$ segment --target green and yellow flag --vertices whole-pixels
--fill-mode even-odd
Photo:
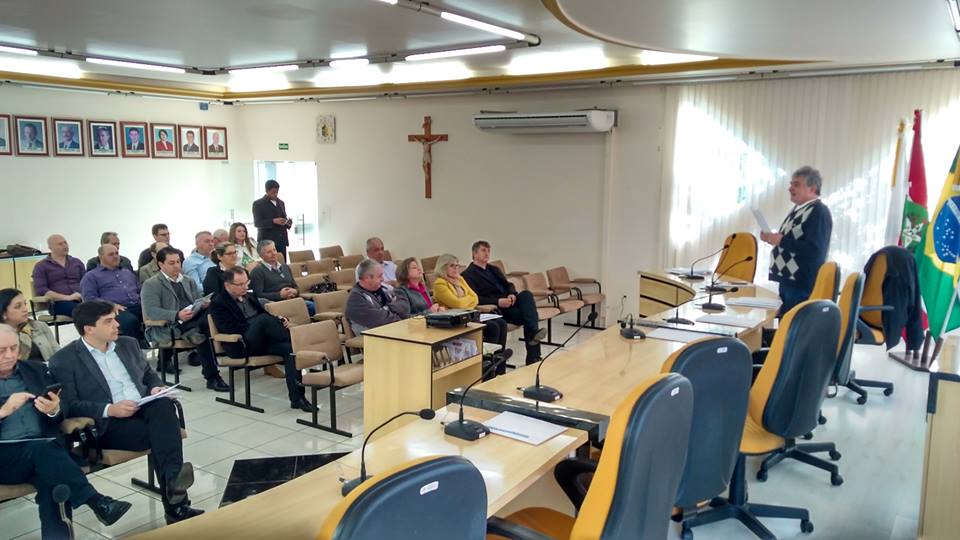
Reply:
[[[960,276],[960,265],[957,260],[960,253],[960,174],[958,174],[958,160],[960,160],[960,149],[958,149],[945,183],[934,213],[927,226],[916,254],[921,292],[928,314],[930,331],[934,338],[938,338],[943,334],[960,326],[960,305],[955,305],[957,283]]]

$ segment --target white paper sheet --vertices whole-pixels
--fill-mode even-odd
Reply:
[[[741,316],[729,314],[723,315],[717,314],[703,315],[695,320],[699,322],[707,323],[746,328],[754,327],[760,323],[761,319],[753,317]]]
[[[689,267],[676,267],[667,269],[667,273],[680,276],[683,275],[687,275],[691,272]],[[713,271],[710,269],[694,269],[693,274],[698,275],[704,277],[712,275]]]
[[[778,299],[751,297],[738,297],[734,298],[730,298],[725,300],[726,305],[731,306],[736,306],[767,309],[775,309],[779,307],[782,302]]]
[[[479,320],[480,322],[484,322],[495,319],[500,318],[503,316],[495,313],[481,313],[480,316]]]
[[[754,216],[756,221],[763,232],[771,232],[771,229],[767,221],[763,215],[758,208],[750,208]]]
[[[566,428],[552,423],[510,412],[503,412],[484,423],[492,433],[535,445],[541,444],[563,432]]]
[[[708,334],[665,328],[658,328],[647,333],[648,338],[684,343],[688,343],[708,336]]]
[[[144,397],[137,401],[137,407],[142,406],[157,399],[165,398],[168,397],[173,398],[179,395],[180,391],[176,388],[181,385],[179,383],[155,394]]]

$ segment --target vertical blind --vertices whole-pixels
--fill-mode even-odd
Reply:
[[[787,189],[792,171],[806,164],[819,169],[823,177],[822,198],[831,211],[834,223],[829,258],[838,262],[844,271],[862,269],[870,254],[882,247],[891,196],[890,189],[899,120],[907,120],[905,143],[908,157],[912,136],[913,109],[924,110],[922,134],[930,206],[935,204],[960,141],[960,73],[956,70],[926,71],[672,86],[667,89],[664,125],[663,200],[663,258],[670,265],[682,265],[719,248],[729,232],[759,231],[750,209],[758,208],[775,229],[792,206]],[[761,243],[756,281],[765,283],[769,264],[769,246]]]

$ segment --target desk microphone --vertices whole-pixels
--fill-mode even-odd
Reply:
[[[629,325],[629,329],[627,326],[627,322],[623,320],[619,321],[621,326],[620,335],[626,339],[635,340],[641,340],[646,338],[646,334],[641,330],[634,327],[634,319],[632,314],[628,315]]]
[[[721,312],[725,310],[725,305],[713,302],[712,299],[714,292],[714,285],[716,282],[716,277],[719,275],[723,275],[734,267],[743,263],[752,261],[755,257],[751,256],[747,256],[747,257],[728,266],[727,268],[720,272],[715,273],[711,284],[708,302],[702,305],[701,308],[705,311],[719,311]],[[735,292],[740,289],[733,287],[729,289],[725,289],[725,292]]]
[[[341,489],[341,495],[346,496],[355,488],[360,484],[369,478],[366,473],[365,460],[365,449],[370,438],[375,432],[402,416],[409,415],[416,415],[425,420],[432,420],[436,414],[433,410],[425,408],[418,411],[408,411],[400,413],[387,420],[372,430],[365,438],[362,446],[361,453],[360,477],[344,482]]]
[[[75,539],[72,520],[67,516],[65,504],[68,502],[71,496],[71,491],[68,485],[62,484],[57,484],[52,491],[52,497],[54,501],[58,506],[61,520],[67,525],[70,540]]]
[[[591,312],[584,323],[577,328],[560,346],[552,351],[543,358],[537,368],[535,378],[535,384],[522,389],[523,397],[537,401],[550,403],[558,400],[562,398],[563,394],[556,389],[548,386],[544,386],[540,384],[540,371],[547,359],[557,351],[566,346],[576,334],[585,327],[597,319],[598,312]]]
[[[695,323],[688,319],[680,317],[679,312],[680,303],[679,302],[679,293],[680,289],[679,286],[675,288],[676,293],[675,296],[675,316],[665,320],[665,322],[676,324],[692,325]]]
[[[447,423],[444,428],[444,433],[453,437],[469,441],[474,441],[487,435],[491,432],[485,425],[479,422],[464,419],[463,406],[466,393],[475,385],[483,380],[497,368],[507,360],[506,356],[500,355],[499,359],[491,363],[481,376],[465,388],[461,393],[459,404],[459,416],[457,421]]]
[[[695,264],[704,260],[708,259],[729,248],[730,244],[728,243],[718,250],[704,257],[697,259],[692,263],[688,274],[679,276],[683,279],[690,281],[700,281],[704,280],[704,277],[700,275],[694,274],[694,268]],[[731,243],[735,238],[737,233],[731,234]]]

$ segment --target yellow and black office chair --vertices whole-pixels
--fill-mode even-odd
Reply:
[[[738,232],[730,235],[725,239],[724,244],[727,248],[723,251],[714,271],[722,274],[720,278],[744,281],[752,283],[755,278],[758,260],[758,245],[756,237],[748,232]],[[753,257],[748,261],[740,263],[749,257]]]
[[[838,264],[833,261],[827,261],[819,268],[814,286],[807,300],[828,300],[836,302],[838,294],[840,275],[840,270]]]
[[[462,456],[433,456],[417,459],[397,466],[365,481],[347,495],[328,515],[320,531],[319,540],[360,540],[398,538],[415,538],[419,540],[447,540],[452,539],[481,540],[486,537],[487,496],[484,481],[478,469]]]
[[[839,303],[842,319],[842,327],[841,339],[837,355],[837,363],[834,378],[834,384],[845,387],[858,394],[857,403],[863,405],[867,400],[867,393],[865,388],[882,388],[885,396],[890,396],[894,390],[894,383],[888,382],[855,378],[855,372],[850,369],[856,334],[856,327],[861,308],[864,279],[861,273],[855,272],[850,274],[845,282]]]
[[[909,251],[897,246],[887,246],[872,255],[865,268],[865,281],[857,327],[856,344],[885,345],[888,350],[900,343],[901,335],[906,337],[906,353],[890,352],[888,356],[915,370],[927,371],[926,354],[920,355],[921,345],[926,351],[921,311],[921,301],[915,260]]]
[[[488,531],[495,537],[526,539],[530,538],[628,540],[666,537],[671,509],[683,470],[694,398],[690,382],[684,376],[665,372],[643,382],[622,401],[611,418],[603,450],[585,498],[576,518],[545,508],[528,508],[515,513],[505,519],[495,518],[488,519]]]
[[[683,475],[676,497],[674,520],[682,522],[682,534],[684,538],[693,538],[691,528],[724,519],[740,517],[738,507],[722,499],[716,505],[702,506],[703,502],[719,497],[726,491],[736,464],[747,411],[752,375],[751,355],[747,346],[739,339],[714,337],[692,342],[672,354],[663,364],[662,371],[678,373],[690,380],[695,398],[690,437]]]

